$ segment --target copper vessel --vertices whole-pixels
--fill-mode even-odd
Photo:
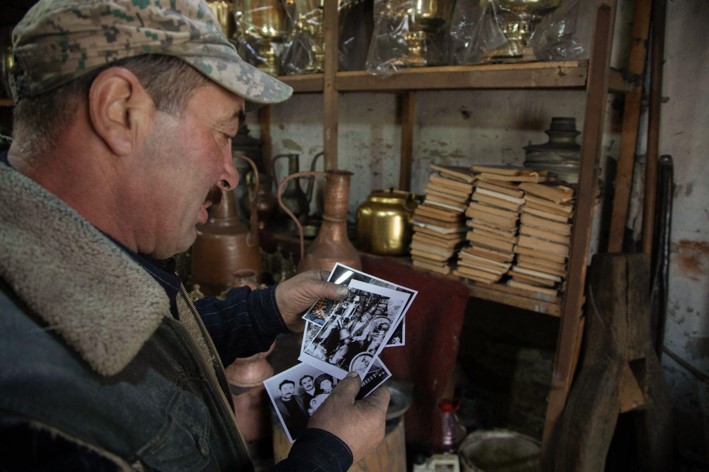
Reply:
[[[289,175],[280,183],[277,194],[280,206],[294,221],[299,232],[301,257],[298,266],[298,272],[315,269],[331,270],[337,262],[356,269],[361,269],[361,257],[348,238],[347,231],[347,220],[349,197],[349,189],[352,173],[347,171],[330,170],[325,172],[302,172]],[[303,227],[293,213],[287,208],[282,199],[281,195],[289,180],[302,177],[312,177],[325,175],[324,203],[322,223],[317,236],[305,252],[304,245]]]
[[[209,218],[205,225],[197,225],[197,238],[191,250],[191,273],[193,283],[199,286],[203,295],[218,295],[233,286],[234,271],[250,269],[256,273],[256,279],[260,280],[262,265],[258,234],[257,212],[252,205],[249,228],[239,218],[235,194],[233,190],[223,192],[221,201],[209,208]],[[243,154],[235,153],[233,157],[248,161],[255,175],[255,182],[258,186],[258,174],[255,164]]]
[[[307,222],[310,205],[309,198],[302,190],[298,179],[290,178],[285,178],[280,183],[288,182],[279,196],[279,200],[283,202],[282,208],[285,213],[286,207],[290,214],[286,212],[287,217],[285,225],[285,231],[291,233],[296,232],[296,225],[290,219],[293,214],[300,224],[304,224]],[[304,174],[298,174],[299,168],[299,154],[293,153],[276,155],[272,160],[273,166],[273,176],[278,182],[275,163],[279,158],[288,158],[288,176]]]
[[[249,218],[251,215],[251,208],[254,207],[257,213],[257,224],[259,230],[264,230],[269,224],[277,208],[277,200],[275,196],[272,192],[272,178],[266,174],[259,173],[258,178],[259,183],[255,185],[256,178],[251,171],[246,176],[246,180],[248,187],[248,192],[242,196],[242,207]]]
[[[380,255],[403,255],[407,253],[412,237],[413,232],[411,222],[416,204],[415,196],[406,191],[392,190],[376,190],[371,193],[367,200],[358,206],[356,222],[358,248],[367,252]]]

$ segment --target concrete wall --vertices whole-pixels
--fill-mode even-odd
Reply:
[[[673,155],[675,182],[668,316],[666,324],[665,346],[689,365],[707,375],[709,371],[709,211],[707,207],[709,172],[709,54],[705,28],[709,20],[709,3],[705,0],[668,0],[665,58],[661,133],[659,153]],[[476,163],[523,163],[525,144],[546,142],[545,131],[552,116],[576,116],[578,130],[583,128],[583,93],[572,91],[442,91],[417,93],[412,191],[421,193],[428,177],[430,162],[465,165]],[[341,95],[338,146],[339,168],[354,171],[351,193],[350,217],[371,190],[398,186],[400,134],[397,121],[397,97],[387,94],[353,94]],[[665,354],[663,360],[667,380],[671,387],[678,428],[678,438],[684,455],[709,460],[709,386]],[[312,156],[322,149],[322,96],[315,94],[294,96],[287,104],[272,108],[272,153],[301,152],[301,170],[309,169]],[[604,160],[617,158],[619,113],[610,96],[606,136],[603,149]],[[627,30],[632,12],[630,2],[621,2],[616,28]],[[627,51],[627,39],[614,52],[614,63],[622,63]],[[642,188],[634,189],[634,208],[640,208]],[[641,222],[637,212],[631,214],[631,225],[638,229]],[[644,156],[639,155],[637,175],[642,176]],[[581,29],[591,23],[582,17],[579,22]],[[258,126],[251,122],[252,132],[258,136]],[[604,249],[595,240],[592,251]],[[284,175],[286,168],[280,167],[279,175]]]

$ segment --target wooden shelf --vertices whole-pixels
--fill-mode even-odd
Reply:
[[[405,69],[389,77],[379,77],[363,71],[337,72],[335,76],[335,89],[339,92],[386,92],[393,93],[405,91],[430,90],[497,89],[585,89],[588,75],[588,59],[579,61],[562,61],[461,66],[428,67]],[[293,87],[295,93],[315,93],[323,91],[324,74],[310,74],[278,77]],[[610,90],[617,93],[624,93],[631,90],[631,84],[620,71],[611,71]]]

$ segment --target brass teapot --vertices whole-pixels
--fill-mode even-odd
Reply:
[[[357,241],[359,249],[373,254],[394,256],[407,254],[412,236],[412,228],[411,221],[414,210],[418,204],[416,196],[405,191],[389,189],[372,191],[367,200],[360,204],[357,209],[356,218]]]

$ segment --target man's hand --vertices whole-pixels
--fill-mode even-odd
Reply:
[[[310,419],[308,423],[308,428],[318,428],[329,432],[340,438],[350,448],[355,463],[361,459],[378,445],[384,437],[386,414],[390,398],[390,394],[387,388],[380,387],[364,399],[354,400],[360,389],[360,380],[357,372],[351,372],[339,382],[325,401],[317,410]]]
[[[321,297],[333,300],[340,300],[346,297],[348,293],[348,287],[327,282],[328,272],[324,271],[313,270],[298,274],[278,284],[275,292],[276,302],[280,312],[289,330],[293,332],[302,332],[305,323],[301,318],[302,313]]]

